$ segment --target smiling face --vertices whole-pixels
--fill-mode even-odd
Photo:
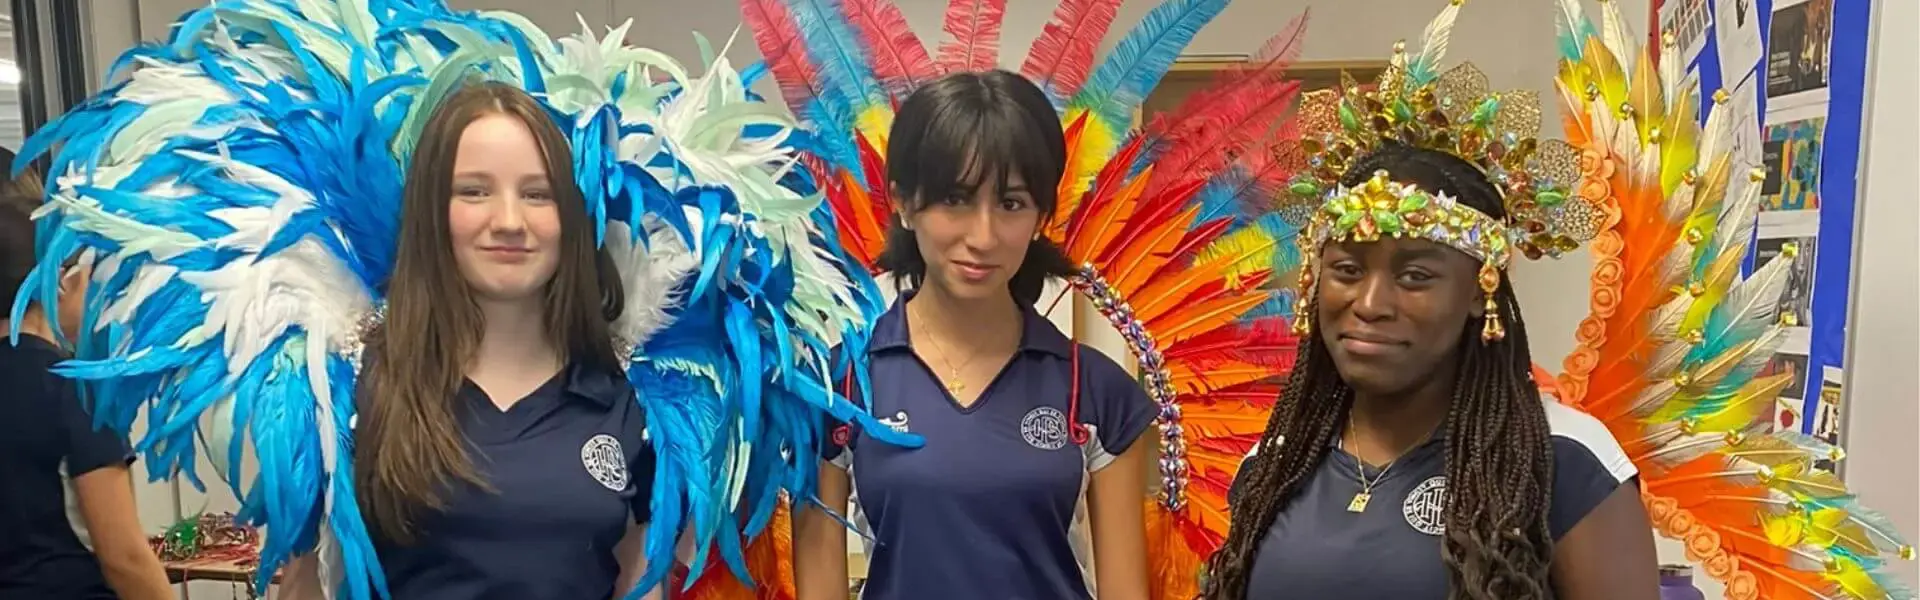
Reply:
[[[1319,332],[1343,380],[1356,391],[1372,395],[1403,394],[1439,376],[1456,361],[1461,340],[1472,320],[1484,314],[1477,279],[1479,263],[1462,252],[1430,241],[1411,239],[1384,239],[1377,242],[1328,244],[1321,255],[1317,287]]]
[[[517,302],[539,297],[555,274],[560,254],[561,218],[540,146],[530,129],[522,121],[497,112],[475,119],[461,135],[455,159],[447,216],[454,260],[463,278],[477,298],[497,302]]]
[[[976,175],[964,177],[947,198],[920,198],[918,210],[903,211],[906,226],[915,233],[918,249],[927,266],[926,283],[956,299],[977,300],[1007,295],[1009,281],[1021,267],[1041,223],[1040,212],[1021,175],[1016,170],[1008,173],[1004,187],[998,184],[999,176]]]

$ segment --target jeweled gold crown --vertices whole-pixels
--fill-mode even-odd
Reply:
[[[1300,108],[1301,147],[1306,163],[1290,185],[1283,205],[1308,234],[1301,236],[1307,262],[1301,273],[1301,311],[1310,295],[1313,265],[1321,246],[1330,241],[1373,241],[1382,236],[1425,239],[1451,246],[1483,261],[1482,284],[1490,297],[1515,250],[1529,258],[1562,255],[1596,236],[1604,215],[1596,204],[1571,192],[1579,179],[1578,151],[1561,140],[1538,140],[1542,115],[1538,94],[1529,90],[1492,92],[1485,74],[1469,63],[1440,72],[1450,30],[1464,0],[1453,0],[1425,30],[1421,53],[1408,55],[1404,43],[1396,43],[1389,66],[1372,86],[1363,86],[1344,73],[1340,88],[1307,93]],[[1498,189],[1507,215],[1495,218],[1430,190],[1393,182],[1391,173],[1378,172],[1359,186],[1342,186],[1340,180],[1358,161],[1390,143],[1451,154],[1477,166]],[[1505,333],[1490,309],[1487,336],[1496,340]]]

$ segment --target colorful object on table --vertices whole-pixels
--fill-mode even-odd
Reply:
[[[824,227],[832,221],[803,172],[794,172],[793,121],[748,93],[756,70],[742,74],[701,38],[702,62],[691,66],[625,43],[626,27],[553,39],[516,13],[455,11],[439,0],[380,0],[342,3],[222,0],[182,16],[165,42],[130,49],[114,67],[114,84],[35,133],[20,153],[19,166],[49,153],[52,164],[35,269],[12,306],[16,319],[29,301],[54,302],[63,260],[90,255],[95,274],[77,357],[57,370],[81,381],[97,420],[126,432],[145,406],[149,431],[137,444],[154,479],[179,473],[197,486],[196,455],[204,450],[243,505],[235,519],[263,530],[259,587],[291,557],[316,551],[329,594],[361,600],[387,594],[353,486],[351,445],[362,329],[379,321],[384,284],[392,268],[404,172],[430,110],[463,81],[492,80],[518,85],[540,99],[570,139],[577,179],[627,290],[624,315],[614,326],[659,458],[643,584],[663,581],[683,530],[697,542],[696,577],[712,550],[737,574],[747,574],[741,541],[767,528],[786,493],[810,498],[814,451],[824,416],[864,422],[885,441],[916,446],[919,439],[880,426],[826,384],[827,353],[841,335],[864,327],[871,303],[848,279],[865,274],[845,260]],[[248,451],[260,469],[250,478],[237,470]]]
[[[1593,203],[1569,192],[1579,175],[1572,146],[1557,140],[1539,141],[1541,110],[1537,94],[1527,90],[1492,92],[1484,73],[1469,63],[1441,71],[1452,27],[1464,1],[1454,0],[1426,28],[1419,52],[1409,55],[1403,43],[1396,43],[1388,69],[1369,87],[1343,76],[1341,88],[1308,93],[1301,105],[1302,140],[1309,164],[1289,184],[1290,215],[1311,233],[1300,238],[1307,266],[1301,270],[1296,312],[1304,311],[1313,294],[1319,248],[1330,242],[1373,241],[1381,237],[1425,239],[1449,246],[1482,261],[1479,281],[1486,298],[1486,322],[1481,334],[1484,341],[1503,339],[1505,330],[1492,297],[1516,249],[1529,259],[1562,255],[1595,236],[1601,215]],[[1453,198],[1391,181],[1383,171],[1357,186],[1343,186],[1340,180],[1356,161],[1389,143],[1449,153],[1481,168],[1501,192],[1507,216],[1498,219],[1457,203]],[[1297,320],[1295,334],[1308,334],[1307,320]]]
[[[1561,400],[1603,420],[1639,468],[1644,502],[1658,532],[1684,543],[1694,567],[1723,584],[1730,600],[1914,598],[1914,591],[1880,569],[1886,561],[1914,556],[1887,518],[1862,506],[1836,475],[1815,465],[1842,457],[1838,448],[1795,432],[1769,432],[1777,397],[1790,382],[1789,375],[1760,375],[1786,336],[1777,305],[1796,249],[1790,246],[1742,280],[1764,175],[1742,161],[1738,130],[1758,130],[1755,116],[1727,108],[1724,90],[1703,110],[1698,85],[1667,35],[1657,61],[1626,29],[1615,2],[1602,2],[1600,27],[1589,20],[1576,0],[1562,0],[1561,62],[1557,82],[1568,140],[1577,150],[1580,177],[1571,188],[1580,200],[1596,204],[1605,218],[1593,245],[1591,313],[1578,326],[1576,344],[1556,382]]]
[[[160,535],[150,537],[150,543],[161,560],[170,562],[185,561],[216,561],[239,565],[252,565],[258,563],[258,533],[256,529],[237,523],[232,513],[203,514],[176,522]]]
[[[1133,116],[1194,35],[1226,7],[1227,0],[1168,0],[1152,10],[1102,61],[1094,62],[1120,0],[1063,0],[1030,50],[1020,73],[1040,85],[1059,109],[1070,152],[1056,219],[1043,233],[1083,267],[1070,281],[1124,337],[1138,362],[1145,389],[1159,406],[1160,492],[1148,509],[1155,598],[1192,598],[1201,565],[1227,535],[1226,492],[1242,457],[1259,436],[1294,354],[1288,298],[1265,287],[1272,277],[1295,268],[1295,228],[1269,211],[1301,164],[1288,117],[1300,85],[1282,76],[1297,55],[1305,17],[1286,25],[1248,64],[1229,69],[1211,87],[1193,94],[1177,108],[1136,128]],[[901,21],[898,7],[880,0],[742,0],[743,12],[787,100],[813,138],[808,163],[832,206],[842,247],[873,271],[894,218],[885,177],[886,136],[894,107],[919,84],[952,72],[984,69],[998,64],[998,30],[1005,1],[957,0],[948,5],[945,30],[954,36],[934,61]]]

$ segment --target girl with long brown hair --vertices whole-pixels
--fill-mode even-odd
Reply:
[[[608,325],[621,311],[619,279],[608,256],[596,248],[592,221],[573,176],[568,142],[538,103],[525,92],[503,83],[477,83],[451,94],[427,121],[406,179],[397,252],[384,319],[367,334],[354,462],[363,505],[388,585],[395,598],[466,598],[510,591],[525,598],[603,598],[627,593],[643,568],[640,543],[648,517],[654,458],[642,414],[624,378]]]

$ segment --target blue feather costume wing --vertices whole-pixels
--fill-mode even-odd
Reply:
[[[80,255],[96,269],[77,357],[57,370],[81,381],[97,420],[126,432],[145,407],[149,431],[135,444],[155,479],[177,472],[199,486],[194,458],[203,450],[242,504],[240,520],[266,528],[258,586],[290,557],[321,549],[323,572],[354,599],[385,592],[352,484],[351,433],[359,331],[379,305],[378,290],[391,269],[402,168],[394,143],[412,109],[411,96],[427,80],[422,66],[373,49],[376,16],[340,5],[224,1],[186,14],[167,42],[131,49],[118,64],[126,79],[49,124],[29,140],[21,161],[49,154],[52,175],[39,221],[38,267],[13,307],[16,316],[31,302],[56,302],[59,265]],[[260,475],[243,478],[240,465],[249,453]]]
[[[356,599],[385,596],[385,586],[352,486],[351,435],[361,327],[378,317],[381,287],[391,268],[402,173],[427,112],[461,82],[476,77],[513,82],[536,94],[573,142],[575,173],[629,290],[626,315],[616,325],[662,466],[653,487],[654,526],[646,545],[653,567],[640,590],[664,579],[680,532],[690,529],[703,552],[715,548],[744,579],[740,539],[764,527],[781,495],[811,496],[811,452],[824,414],[854,421],[871,418],[829,390],[825,355],[842,333],[864,327],[867,306],[838,250],[820,230],[819,198],[792,167],[791,123],[747,92],[741,75],[720,59],[698,76],[659,52],[623,45],[623,30],[553,39],[515,14],[453,12],[436,0],[350,0],[337,3],[224,0],[185,15],[170,41],[129,51],[119,63],[130,77],[65,115],[32,138],[21,160],[51,154],[54,175],[39,223],[39,265],[13,308],[56,300],[59,265],[80,252],[96,268],[85,337],[60,372],[81,381],[99,419],[126,432],[144,407],[151,430],[137,443],[155,479],[177,473],[196,482],[195,453],[206,450],[243,504],[241,519],[266,529],[259,586],[290,557],[317,551],[328,591]],[[249,452],[259,466],[258,476],[243,476],[238,466]]]

